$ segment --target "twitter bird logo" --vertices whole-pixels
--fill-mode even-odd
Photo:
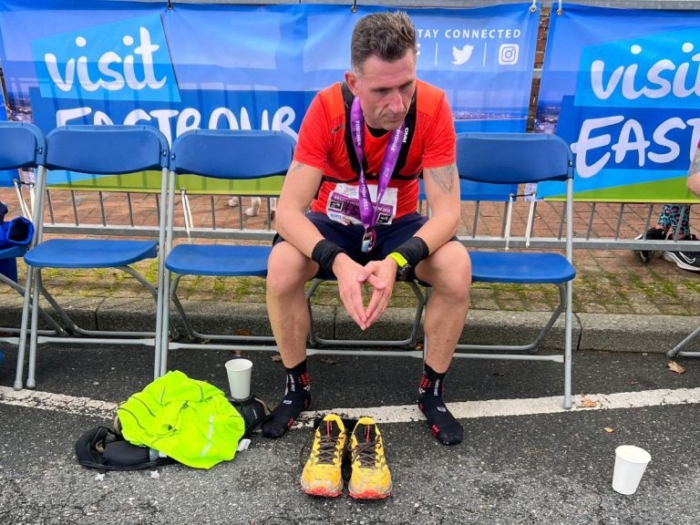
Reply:
[[[474,47],[475,46],[466,44],[461,49],[455,46],[454,45],[452,51],[454,59],[452,63],[455,65],[461,65],[466,63],[471,57]]]

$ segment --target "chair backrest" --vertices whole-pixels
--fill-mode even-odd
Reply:
[[[0,122],[0,170],[27,168],[34,168],[43,163],[46,149],[44,135],[37,127],[32,124],[20,122],[6,122]]]
[[[546,181],[565,181],[573,177],[573,161],[571,151],[567,143],[555,135],[547,134],[515,133],[470,133],[457,134],[457,167],[460,178],[477,182],[505,184],[513,184],[534,183]]]
[[[285,173],[291,163],[296,142],[288,135],[282,132],[274,131],[218,130],[192,130],[181,135],[174,141],[171,153],[170,170],[177,174],[193,174],[222,179],[252,179]]]
[[[80,125],[78,126],[65,126],[54,129],[46,137],[46,156],[44,164],[48,169],[68,170],[93,174],[126,174],[146,170],[160,170],[168,166],[169,158],[169,147],[166,137],[156,128],[147,126],[120,126]]]

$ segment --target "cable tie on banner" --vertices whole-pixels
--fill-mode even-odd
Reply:
[[[535,13],[537,10],[537,0],[532,0],[532,3],[529,9],[529,10],[531,13]]]
[[[558,0],[558,4],[557,15],[562,15],[563,13],[562,0]]]
[[[175,7],[174,6],[171,0],[167,0],[167,9],[171,10]]]
[[[357,6],[357,0],[353,0],[353,3],[351,7],[351,11],[352,13],[356,13],[358,9]]]

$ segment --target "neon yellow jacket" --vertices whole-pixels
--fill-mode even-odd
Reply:
[[[227,399],[223,391],[208,383],[191,379],[180,371],[171,371],[146,386],[142,392],[134,394],[118,408],[117,412],[125,439],[133,444],[152,448],[190,467],[209,469],[221,461],[228,461],[234,458],[239,440],[244,435],[245,421]]]

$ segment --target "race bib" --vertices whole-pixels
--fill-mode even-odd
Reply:
[[[340,183],[336,186],[329,196],[326,207],[326,213],[328,217],[334,221],[346,224],[362,224],[360,215],[359,200],[359,186],[354,186]],[[378,206],[379,211],[376,225],[384,225],[391,224],[397,208],[397,198],[398,192],[397,188],[387,188],[382,197],[382,201]],[[370,184],[368,187],[372,202],[376,202],[377,188],[377,184]]]

